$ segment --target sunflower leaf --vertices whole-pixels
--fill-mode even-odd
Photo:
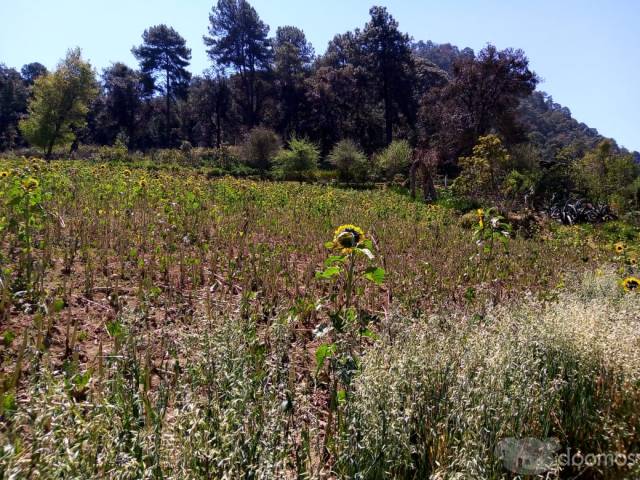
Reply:
[[[334,344],[321,344],[317,349],[315,353],[316,361],[316,376],[324,365],[326,359],[332,356],[335,352],[336,348]]]
[[[315,277],[318,279],[330,279],[335,276],[339,274],[341,271],[340,267],[334,266],[328,266],[324,271],[320,272],[316,272]]]
[[[333,265],[337,263],[343,263],[345,259],[345,257],[341,255],[332,255],[327,258],[324,263],[326,267],[332,266]]]
[[[370,267],[365,271],[364,276],[365,278],[378,285],[382,285],[384,283],[386,271],[379,267]]]

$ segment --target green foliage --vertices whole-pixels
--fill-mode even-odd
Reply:
[[[392,180],[397,175],[402,175],[407,176],[411,162],[412,152],[411,146],[407,140],[395,140],[376,156],[376,167],[382,171],[387,180]]]
[[[12,148],[17,144],[18,138],[18,123],[21,116],[26,112],[27,106],[28,90],[19,73],[15,69],[9,68],[0,63],[0,151],[8,148]]]
[[[140,63],[142,74],[152,81],[152,88],[165,94],[167,101],[175,99],[176,93],[184,95],[186,87],[192,75],[186,69],[191,58],[191,50],[186,47],[186,42],[178,32],[164,24],[160,24],[146,29],[143,34],[143,44],[132,49],[132,53]]]
[[[614,151],[611,142],[603,141],[593,150],[586,154],[572,166],[571,174],[578,190],[591,200],[595,202],[609,203],[618,213],[622,213],[633,207],[637,207],[637,187],[633,187],[640,174],[640,168],[629,154],[619,154]]]
[[[57,146],[65,146],[71,143],[76,137],[74,132],[86,125],[86,118],[90,104],[98,92],[94,72],[89,64],[82,59],[80,48],[68,52],[66,57],[58,66],[55,72],[37,77],[33,89],[33,96],[29,103],[29,118],[20,122],[20,128],[24,136],[30,143],[43,149],[47,156],[51,155],[53,148]]]
[[[311,180],[315,178],[320,154],[318,146],[306,140],[293,137],[289,142],[288,148],[281,150],[274,159],[274,171],[279,178],[290,180]]]
[[[348,182],[362,182],[368,180],[370,176],[371,164],[366,156],[353,140],[345,139],[337,143],[331,151],[328,157],[328,162],[337,169],[340,180]]]
[[[459,164],[462,169],[460,176],[454,181],[453,188],[457,194],[472,196],[478,198],[487,198],[495,196],[499,193],[498,189],[510,160],[510,156],[497,135],[491,134],[479,138],[477,143],[473,148],[473,155],[469,157],[463,157],[459,159]]]
[[[273,130],[262,127],[256,127],[248,133],[241,148],[241,158],[246,164],[263,172],[265,172],[270,169],[274,158],[280,149],[281,142],[279,137]]]

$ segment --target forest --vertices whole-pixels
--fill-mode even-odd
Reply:
[[[480,51],[413,39],[403,32],[385,7],[371,7],[369,21],[362,27],[334,36],[323,54],[317,54],[300,27],[279,26],[274,35],[249,3],[230,0],[217,3],[210,13],[208,31],[202,33],[212,67],[201,75],[193,76],[188,70],[192,54],[183,37],[169,25],[150,26],[142,35],[142,44],[131,49],[139,64],[133,67],[117,61],[98,75],[77,49],[70,50],[52,73],[36,61],[18,70],[0,65],[0,148],[30,155],[87,157],[93,154],[116,157],[124,151],[145,153],[172,149],[193,155],[232,174],[263,174],[277,168],[276,155],[293,140],[313,151],[311,166],[300,160],[303,171],[317,166],[337,169],[341,180],[355,182],[392,180],[397,174],[408,178],[412,170],[456,178],[463,169],[460,158],[473,158],[473,150],[482,136],[497,135],[510,158],[505,162],[485,157],[489,169],[499,169],[493,188],[474,193],[522,203],[524,196],[542,206],[554,201],[560,209],[576,198],[611,206],[619,214],[638,208],[640,154],[619,148],[614,140],[601,137],[596,130],[574,120],[570,111],[536,88],[540,82],[523,51],[511,48],[500,50],[490,44]],[[309,177],[289,164],[293,172],[279,175]],[[110,154],[97,146],[121,146]],[[601,176],[607,177],[605,185],[599,185]]]
[[[640,267],[640,156],[573,118],[570,110],[539,89],[541,81],[523,50],[487,45],[479,51],[410,37],[384,6],[372,6],[365,25],[334,36],[322,53],[315,50],[299,26],[281,26],[273,33],[247,0],[216,0],[202,38],[211,66],[199,76],[191,73],[192,50],[180,33],[167,24],[148,26],[131,50],[137,65],[116,62],[98,73],[79,47],[69,49],[52,71],[36,60],[17,69],[0,64],[0,479],[432,479],[640,479]]]

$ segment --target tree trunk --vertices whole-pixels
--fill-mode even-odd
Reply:
[[[165,146],[169,148],[170,126],[170,99],[171,91],[169,71],[170,70],[166,69],[166,114],[165,137]]]
[[[221,136],[222,132],[221,121],[221,116],[218,108],[216,111],[216,145],[217,149],[221,149]]]
[[[386,145],[388,145],[392,142],[393,136],[393,125],[392,104],[391,97],[389,89],[388,82],[385,75],[384,81],[384,98],[385,120],[385,127]]]

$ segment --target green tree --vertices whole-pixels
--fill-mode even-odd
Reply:
[[[632,185],[640,173],[640,167],[634,161],[631,154],[622,154],[616,151],[611,141],[605,139],[594,149],[588,152],[578,161],[572,165],[571,174],[578,191],[593,201],[610,203],[620,211],[625,209],[625,203],[635,201]]]
[[[27,106],[28,90],[24,84],[20,75],[16,70],[0,64],[0,150],[14,147],[18,136],[18,123],[21,116],[25,113]]]
[[[225,127],[231,119],[232,98],[227,78],[221,75],[214,75],[209,71],[204,77],[195,77],[190,88],[189,102],[195,121],[195,125],[206,145],[214,145],[219,149],[222,144]]]
[[[20,122],[20,130],[30,143],[43,149],[46,158],[50,158],[54,147],[69,145],[75,138],[74,130],[78,130],[86,125],[86,117],[91,103],[98,93],[98,88],[95,73],[90,64],[82,59],[80,48],[76,48],[68,52],[64,60],[59,63],[54,73],[38,76],[33,86],[33,95],[29,103],[28,112],[28,118]]]
[[[398,120],[398,116],[401,112],[412,124],[416,108],[413,102],[414,67],[409,36],[399,31],[398,23],[388,12],[385,7],[374,6],[370,10],[371,20],[366,25],[361,35],[362,55],[366,67],[373,80],[384,110],[386,145],[390,144],[393,139],[393,131],[394,125]]]
[[[165,144],[169,145],[170,141],[171,121],[171,106],[177,98],[185,98],[191,75],[186,69],[190,62],[191,56],[191,49],[187,48],[185,39],[172,28],[160,23],[145,30],[143,34],[143,44],[131,50],[134,55],[139,62],[142,73],[150,82],[152,89],[159,92],[165,96]]]
[[[224,68],[230,68],[240,76],[243,94],[240,103],[244,111],[245,123],[250,127],[257,125],[260,106],[260,98],[258,90],[258,72],[269,68],[272,55],[270,42],[268,38],[269,27],[261,21],[255,9],[245,0],[219,0],[213,8],[209,18],[210,24],[208,30],[209,35],[203,36],[209,58],[218,66]]]
[[[45,66],[38,62],[31,62],[33,63],[25,64],[21,69],[21,74],[24,81],[27,86],[31,86],[35,81],[39,77],[49,72]]]
[[[306,91],[305,79],[309,76],[314,55],[313,47],[307,42],[305,34],[301,29],[291,26],[284,26],[277,29],[273,50],[275,67],[276,86],[279,108],[279,129],[285,137],[300,128],[301,112],[304,108]]]
[[[104,101],[106,118],[102,126],[103,129],[108,131],[108,137],[113,141],[121,133],[125,134],[128,140],[128,148],[132,145],[135,140],[137,125],[142,105],[143,84],[140,73],[122,63],[118,62],[105,69],[102,76],[105,95]]]
[[[457,194],[470,196],[479,199],[495,198],[500,193],[499,189],[510,167],[511,157],[498,136],[493,133],[479,138],[478,142],[473,148],[473,155],[459,159],[459,164],[462,169],[461,173],[456,179],[452,186]]]

